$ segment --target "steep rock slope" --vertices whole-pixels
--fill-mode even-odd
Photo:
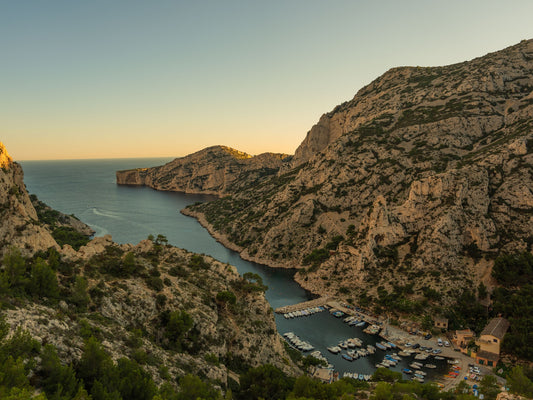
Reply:
[[[51,247],[58,247],[50,232],[40,225],[37,214],[24,185],[22,169],[18,163],[12,161],[12,160],[4,146],[0,141],[0,218],[2,222],[0,226],[0,256],[10,244],[21,248],[25,253],[29,254],[39,250],[45,250]]]
[[[176,159],[160,167],[137,169],[120,171],[116,172],[117,184],[138,185],[145,185],[158,190],[179,191],[189,193],[202,193],[218,195],[237,191],[243,188],[243,183],[250,184],[256,183],[265,177],[275,174],[290,157],[284,154],[264,153],[256,156],[252,156],[234,149],[223,146],[213,146],[184,157]]]
[[[405,288],[416,297],[432,296],[447,303],[466,288],[475,288],[482,279],[487,283],[493,257],[499,252],[529,249],[533,240],[533,41],[529,40],[495,53],[466,62],[443,67],[402,67],[392,69],[358,92],[355,97],[322,117],[297,150],[289,168],[259,184],[213,202],[189,207],[184,213],[199,217],[218,238],[241,252],[245,258],[275,266],[302,267],[296,277],[306,288],[321,294],[341,294],[349,297],[385,295],[395,287]]]

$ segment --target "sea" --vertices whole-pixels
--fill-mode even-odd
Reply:
[[[146,187],[120,186],[116,184],[115,171],[126,169],[157,166],[169,162],[170,158],[139,158],[131,159],[66,160],[54,161],[20,161],[25,174],[25,183],[28,191],[53,208],[67,214],[73,214],[94,229],[95,236],[112,235],[114,241],[121,243],[137,243],[151,235],[161,234],[167,237],[170,244],[193,252],[208,255],[222,262],[234,265],[240,273],[253,272],[259,274],[268,288],[265,295],[272,308],[293,304],[312,299],[312,295],[297,284],[293,278],[294,270],[272,268],[243,260],[237,253],[222,246],[193,218],[184,215],[179,212],[189,204],[213,200],[213,196],[157,191]],[[341,375],[345,372],[371,375],[375,370],[375,365],[383,359],[385,353],[379,349],[375,354],[351,362],[329,352],[327,348],[349,338],[358,337],[366,344],[375,344],[379,338],[362,332],[362,328],[352,327],[324,311],[310,316],[288,319],[276,314],[276,323],[279,333],[293,332],[302,339],[307,341],[323,354]],[[428,376],[443,372],[446,363],[431,360],[439,369],[428,371]],[[391,369],[400,372],[410,361],[404,360]]]

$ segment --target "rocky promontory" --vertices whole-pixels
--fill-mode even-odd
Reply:
[[[274,175],[280,168],[291,159],[287,154],[265,153],[253,156],[225,146],[213,146],[184,157],[178,158],[162,166],[150,168],[144,168],[120,171],[116,173],[117,185],[143,185],[159,190],[220,195],[241,190],[244,184],[261,182],[265,177]]]

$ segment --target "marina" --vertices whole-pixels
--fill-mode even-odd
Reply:
[[[288,327],[287,331],[294,333],[314,347],[314,352],[302,352],[304,356],[318,354],[328,365],[331,374],[326,371],[319,373],[320,376],[327,376],[331,381],[344,376],[358,376],[372,375],[379,368],[385,368],[402,373],[404,379],[410,379],[416,377],[425,381],[440,379],[447,373],[451,365],[447,363],[446,358],[430,354],[418,349],[414,350],[404,346],[403,342],[384,336],[384,332],[377,334],[368,334],[360,327],[353,323],[362,317],[346,315],[342,318],[336,318],[331,312],[337,310],[332,308],[327,312],[322,312],[310,315],[304,318],[285,319],[282,314],[276,316]],[[422,356],[425,360],[415,360],[416,356]]]

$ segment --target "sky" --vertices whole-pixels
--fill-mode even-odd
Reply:
[[[212,145],[222,144],[253,154],[270,151],[292,154],[321,115],[354,96],[359,89],[392,67],[405,65],[436,66],[465,61],[533,37],[533,1],[453,0],[358,1],[328,0],[241,0],[142,1],[136,0],[0,0],[0,139],[15,160],[144,157],[179,157]]]

